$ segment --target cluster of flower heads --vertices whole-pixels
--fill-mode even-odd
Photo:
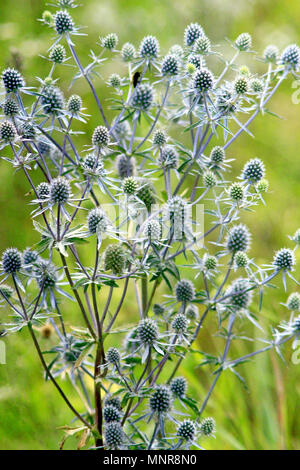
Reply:
[[[259,309],[263,293],[275,277],[280,275],[286,288],[286,276],[294,280],[295,249],[283,248],[277,251],[270,265],[257,266],[250,254],[251,236],[249,228],[240,221],[241,213],[264,201],[268,188],[265,165],[258,156],[245,162],[237,179],[229,182],[226,173],[232,161],[230,145],[243,132],[250,132],[248,126],[289,73],[296,74],[300,65],[300,49],[293,43],[280,53],[276,46],[268,45],[261,58],[268,66],[268,73],[260,77],[245,65],[240,67],[228,60],[219,77],[208,64],[220,58],[202,26],[194,22],[185,29],[182,44],[174,44],[163,57],[158,39],[152,35],[143,37],[138,47],[129,42],[121,45],[115,32],[99,37],[98,52],[91,51],[89,65],[82,64],[72,43],[81,33],[72,16],[72,9],[78,5],[72,0],[57,0],[58,12],[43,12],[41,22],[55,31],[55,39],[45,60],[50,64],[49,74],[34,88],[28,87],[21,73],[12,67],[2,71],[3,98],[1,104],[3,117],[0,127],[1,150],[8,153],[4,160],[23,173],[33,194],[33,222],[41,238],[34,248],[26,248],[22,253],[14,247],[3,251],[1,263],[0,304],[13,309],[13,319],[5,325],[6,332],[13,332],[30,324],[35,346],[38,342],[36,330],[44,340],[53,338],[51,370],[46,367],[46,376],[55,381],[57,376],[68,374],[77,391],[82,390],[85,413],[74,413],[82,421],[85,443],[92,434],[96,435],[96,446],[111,449],[160,449],[199,448],[199,442],[215,434],[216,425],[212,417],[203,418],[207,399],[191,397],[186,378],[175,373],[200,334],[208,311],[216,312],[220,328],[228,322],[230,331],[237,316],[248,319],[260,328],[251,309],[259,291]],[[72,62],[78,68],[70,83],[85,79],[95,100],[93,115],[98,112],[97,125],[91,132],[84,126],[90,116],[84,113],[84,102],[80,95],[71,93],[59,76],[59,69]],[[122,66],[105,81],[112,94],[114,116],[111,123],[97,91],[98,68],[103,66],[106,56],[121,58]],[[300,294],[294,291],[283,304],[291,313],[290,319],[279,326],[271,343],[278,349],[287,338],[300,336],[300,317],[293,318],[300,309]],[[60,306],[62,294],[82,313],[84,329],[73,327],[73,318],[66,318]],[[243,32],[232,43],[235,57],[253,53],[251,35]],[[193,212],[199,205],[213,202],[214,208],[207,210],[207,233]],[[215,362],[222,371],[232,337],[229,330],[224,354],[216,356]],[[85,380],[95,380],[95,402],[92,406]],[[214,242],[199,249],[197,243],[212,234]],[[74,121],[83,125],[83,136],[73,128]],[[300,230],[291,238],[297,247],[300,243]],[[141,122],[149,127],[142,137],[139,126]],[[136,303],[125,304],[130,295],[136,295]],[[116,318],[121,319],[122,328],[114,330]],[[235,135],[231,129],[231,122],[240,128]],[[77,136],[84,140],[83,148],[78,145]],[[113,212],[104,205],[108,202],[114,207]],[[158,304],[156,294],[165,296]],[[32,169],[39,177],[31,179]],[[122,347],[119,338],[126,333]],[[83,256],[87,244],[91,249]]]

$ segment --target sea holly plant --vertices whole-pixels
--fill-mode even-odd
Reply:
[[[250,155],[243,166],[232,157],[231,144],[244,133],[252,136],[251,123],[260,114],[270,114],[270,100],[283,81],[297,74],[300,64],[300,51],[297,45],[289,45],[281,52],[271,44],[258,56],[266,70],[260,75],[246,66],[237,66],[237,60],[256,55],[250,34],[244,32],[231,43],[232,58],[224,58],[198,23],[188,25],[181,41],[164,54],[156,36],[145,36],[139,46],[127,41],[122,45],[115,33],[100,37],[89,58],[77,56],[76,41],[84,34],[73,18],[75,1],[59,0],[43,13],[40,23],[51,30],[52,42],[44,56],[46,75],[40,78],[24,77],[14,68],[3,68],[0,131],[2,164],[23,173],[31,195],[31,213],[36,240],[34,247],[9,247],[2,253],[0,290],[3,328],[6,335],[27,329],[44,371],[44,378],[53,384],[75,419],[65,427],[65,440],[69,435],[78,436],[78,448],[142,450],[153,449],[204,449],[209,437],[217,437],[217,422],[207,414],[207,406],[220,376],[226,370],[240,377],[238,365],[272,348],[280,354],[282,343],[297,339],[300,333],[300,295],[296,292],[286,293],[288,277],[294,283],[295,251],[300,242],[299,230],[291,237],[290,246],[275,251],[274,258],[258,265],[251,250],[251,231],[243,222],[244,213],[265,202],[268,189],[263,159]],[[291,315],[281,325],[270,325],[272,335],[263,330],[259,317],[275,277],[280,279],[284,316]],[[208,366],[215,368],[211,384],[203,396],[194,396],[186,378],[186,358],[190,356],[209,374]],[[259,328],[263,347],[242,357],[233,357],[230,348],[233,341],[252,340],[240,332]],[[215,355],[201,350],[200,343],[205,331],[207,317],[216,317],[215,331],[224,341],[223,350]],[[88,111],[81,97],[70,89],[75,84],[90,91],[94,103]],[[102,77],[108,59],[115,65],[115,72],[105,81]],[[99,117],[96,129],[89,129],[89,114]],[[231,165],[241,172],[237,179],[230,178]],[[72,383],[74,394],[64,391],[67,378]]]

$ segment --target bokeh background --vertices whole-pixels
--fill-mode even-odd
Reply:
[[[87,63],[90,48],[97,49],[96,42],[99,36],[115,31],[119,36],[121,44],[129,40],[137,45],[145,34],[158,35],[162,50],[166,52],[173,43],[182,43],[185,25],[195,20],[202,25],[213,43],[224,45],[224,36],[234,40],[239,33],[247,31],[253,35],[254,49],[260,52],[271,42],[282,48],[293,42],[300,42],[299,31],[300,5],[299,0],[242,0],[235,2],[227,0],[82,0],[82,7],[72,11],[77,23],[88,26],[89,37],[80,38],[78,50],[83,63]],[[262,356],[238,369],[247,382],[247,390],[230,372],[224,373],[217,386],[207,411],[217,422],[217,438],[206,442],[204,447],[219,449],[298,449],[300,444],[299,394],[300,388],[299,366],[291,363],[291,345],[285,348],[286,365],[273,353]],[[248,222],[254,237],[252,251],[258,262],[269,262],[275,249],[290,244],[287,235],[292,234],[300,226],[299,205],[300,192],[299,123],[300,106],[292,103],[292,78],[284,83],[270,105],[271,109],[282,116],[281,121],[269,115],[257,118],[251,129],[256,139],[244,135],[231,147],[230,156],[236,157],[232,174],[238,174],[247,159],[258,156],[265,161],[271,190],[266,197],[267,207],[259,207],[256,213],[243,219]],[[41,368],[26,331],[5,339],[7,350],[7,365],[0,365],[0,449],[57,449],[63,434],[58,428],[69,422],[72,417],[51,385],[43,381]],[[0,67],[19,61],[29,84],[36,85],[35,76],[46,77],[49,67],[39,55],[46,55],[52,33],[37,20],[47,6],[43,0],[14,0],[1,3],[0,28]],[[25,195],[29,189],[21,173],[13,174],[11,167],[0,160],[0,251],[11,245],[24,249],[37,241],[29,216],[30,210]],[[280,303],[287,299],[281,288],[271,292],[260,316],[261,324],[266,327],[266,334],[270,334],[269,327],[288,317],[288,312]],[[204,372],[196,367],[197,357],[186,362],[182,371],[189,380],[191,392],[201,401],[212,380],[209,368]],[[231,357],[238,357],[259,346],[259,334],[249,326],[244,330],[257,339],[250,345],[237,343],[232,347]],[[76,92],[80,92],[91,115],[88,126],[89,135],[98,122],[86,85],[76,84]],[[216,350],[219,340],[212,336],[208,327],[199,344],[200,349]],[[113,61],[103,69],[104,81],[118,66]],[[239,62],[260,69],[261,65],[247,55]],[[133,297],[129,296],[127,303],[128,313],[134,309]],[[98,81],[97,88],[100,94],[102,85]],[[48,346],[44,339],[43,348],[47,350]],[[211,319],[212,332],[216,326]],[[71,441],[65,448],[73,446]]]

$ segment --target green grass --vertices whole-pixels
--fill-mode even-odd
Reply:
[[[279,2],[265,0],[233,2],[229,0],[164,0],[125,0],[96,1],[86,0],[84,7],[73,11],[78,23],[89,26],[89,37],[83,37],[78,51],[85,63],[90,47],[97,48],[95,44],[98,37],[112,31],[118,32],[121,44],[128,40],[137,44],[145,34],[156,34],[160,39],[162,49],[167,51],[171,44],[181,42],[185,25],[193,20],[201,23],[214,43],[224,44],[223,37],[235,38],[241,31],[248,31],[254,36],[254,49],[261,51],[271,41],[282,47],[292,42],[300,42],[299,24],[300,6],[299,1]],[[206,441],[205,448],[232,449],[298,449],[300,444],[299,401],[299,368],[290,361],[291,345],[286,347],[286,365],[273,352],[240,367],[239,371],[246,381],[248,390],[229,372],[223,373],[205,413],[213,415],[217,423],[217,439]],[[230,148],[229,157],[236,157],[232,174],[238,174],[246,160],[258,155],[265,161],[271,190],[266,197],[267,207],[259,207],[256,213],[244,218],[254,235],[252,252],[260,263],[269,259],[275,249],[288,244],[287,235],[293,233],[299,225],[300,172],[299,145],[299,107],[292,103],[291,95],[294,91],[288,79],[269,107],[285,119],[279,120],[271,116],[259,117],[251,128],[255,139],[245,135]],[[63,434],[58,428],[70,422],[72,417],[51,385],[43,381],[41,368],[27,332],[23,332],[5,339],[7,347],[7,364],[0,367],[0,449],[57,449]],[[1,6],[0,32],[1,68],[12,61],[12,54],[17,49],[22,59],[23,69],[29,84],[35,84],[34,77],[45,76],[47,69],[38,54],[45,54],[49,45],[49,31],[37,21],[45,7],[42,0],[15,0],[12,5],[7,2]],[[28,188],[20,172],[14,175],[7,163],[0,161],[1,194],[0,251],[11,244],[23,248],[37,242],[37,234],[33,231],[29,215],[31,209],[27,202]],[[194,356],[185,362],[182,371],[189,380],[191,392],[202,400],[212,381],[212,370],[196,368],[201,357]],[[280,303],[286,300],[282,288],[271,293],[260,315],[266,334],[270,334],[269,326],[287,318],[287,313]],[[238,357],[260,346],[259,336],[252,327],[241,322],[239,326],[241,333],[258,336],[253,344],[235,343],[230,352],[230,357]],[[208,332],[215,331],[216,321],[212,316],[199,339],[198,348],[215,352],[221,343]],[[89,135],[98,122],[98,116],[85,84],[77,83],[73,92],[80,92],[92,116],[89,122]],[[112,63],[102,71],[104,80],[119,67],[118,63]],[[134,299],[131,295],[127,300],[127,311],[134,311]],[[244,62],[253,67],[261,67],[260,63],[248,60]],[[80,406],[79,398],[73,396],[74,405]],[[71,440],[65,447],[73,447]],[[44,349],[50,345],[44,341]]]

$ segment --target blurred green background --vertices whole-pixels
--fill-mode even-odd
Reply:
[[[87,63],[90,48],[98,49],[95,43],[100,35],[115,31],[119,36],[121,44],[129,40],[137,45],[145,34],[158,35],[162,51],[167,51],[172,44],[181,43],[186,24],[196,21],[202,25],[213,43],[224,44],[224,36],[233,40],[240,32],[247,31],[253,35],[254,49],[261,52],[268,43],[275,43],[281,48],[292,42],[300,43],[299,30],[300,4],[298,0],[241,0],[237,3],[230,0],[98,0],[82,0],[83,6],[72,11],[77,24],[88,25],[89,36],[79,39],[78,51],[83,63]],[[203,447],[221,449],[298,449],[300,442],[299,397],[300,385],[299,367],[290,363],[291,345],[285,349],[286,365],[272,352],[238,369],[248,384],[247,391],[230,372],[224,373],[218,384],[206,413],[215,417],[217,424],[217,438],[207,441]],[[245,134],[230,148],[229,157],[235,157],[233,173],[238,174],[247,159],[258,156],[265,161],[271,190],[266,197],[267,207],[260,207],[247,220],[254,236],[252,252],[262,263],[270,260],[275,249],[290,244],[287,234],[293,234],[300,224],[298,207],[300,194],[299,121],[300,107],[292,103],[291,96],[293,92],[291,77],[284,84],[272,101],[271,109],[282,116],[282,121],[270,116],[259,117],[251,127],[255,140]],[[51,385],[43,381],[41,368],[26,331],[5,339],[7,350],[7,365],[0,365],[0,449],[57,449],[63,432],[57,428],[69,422],[71,415]],[[21,59],[23,71],[29,85],[36,85],[35,76],[46,77],[49,65],[38,54],[46,55],[52,33],[37,20],[45,8],[52,9],[41,0],[15,0],[1,3],[0,28],[1,68],[12,63],[17,54]],[[29,188],[20,173],[14,174],[10,166],[1,160],[0,165],[1,188],[0,193],[1,214],[0,235],[0,251],[12,245],[23,249],[38,241],[29,217],[30,209],[25,196]],[[279,304],[287,299],[282,289],[270,293],[261,315],[261,324],[266,326],[266,335],[270,334],[269,326],[289,317],[286,309]],[[197,357],[186,362],[183,371],[189,381],[192,394],[202,400],[212,380],[210,372],[195,369]],[[88,133],[99,123],[86,87],[81,83],[73,89],[80,92],[91,116]],[[215,351],[219,340],[208,333],[217,327],[212,319],[199,343],[200,349]],[[236,358],[261,345],[257,339],[252,345],[235,343],[230,354]],[[118,66],[113,61],[103,69],[103,79],[107,78]],[[239,62],[249,64],[252,70],[262,66],[247,55]],[[261,336],[250,326],[244,329],[246,333]],[[133,297],[129,296],[126,309],[132,310]],[[46,340],[42,340],[43,349],[49,348]],[[97,87],[101,96],[101,83]]]

